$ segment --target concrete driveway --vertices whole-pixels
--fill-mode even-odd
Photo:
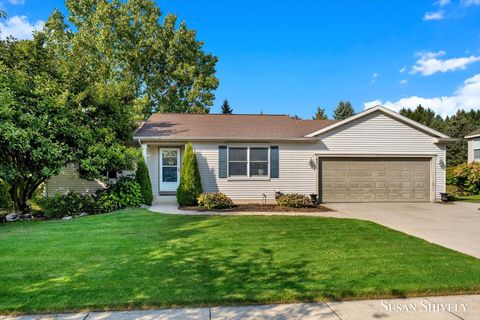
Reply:
[[[357,219],[369,220],[393,229],[424,239],[428,241],[475,257],[480,259],[480,214],[480,203],[455,202],[450,204],[436,203],[330,203],[325,206],[338,211],[349,217]]]

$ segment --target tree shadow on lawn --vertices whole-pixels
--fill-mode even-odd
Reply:
[[[268,232],[237,230],[234,224],[227,227],[223,219],[232,219],[232,217],[209,217],[161,216],[162,220],[151,225],[147,222],[132,226],[130,219],[120,216],[115,219],[124,220],[128,224],[117,226],[113,233],[118,237],[102,237],[101,228],[94,231],[93,238],[103,245],[92,251],[79,266],[75,266],[70,273],[66,273],[61,264],[49,273],[29,279],[27,274],[14,286],[0,290],[0,297],[8,297],[0,305],[0,311],[59,311],[89,309],[124,309],[195,305],[210,305],[335,300],[365,296],[380,296],[405,297],[408,293],[403,289],[418,280],[414,277],[398,288],[391,284],[389,272],[394,269],[399,273],[398,265],[372,268],[367,257],[361,267],[350,261],[354,256],[347,252],[343,257],[332,257],[328,260],[317,260],[305,255],[305,248],[294,249],[291,243],[282,244],[281,240],[272,239]],[[158,228],[158,232],[142,234],[142,228]],[[82,231],[72,229],[75,238],[82,239]],[[319,249],[305,244],[307,251]],[[327,245],[335,248],[335,242]],[[346,250],[340,246],[338,250]]]

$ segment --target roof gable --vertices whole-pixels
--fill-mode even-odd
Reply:
[[[329,126],[310,133],[304,137],[314,137],[319,135],[323,133],[342,126],[356,120],[364,117],[375,112],[381,112],[400,122],[404,123],[418,130],[440,139],[448,139],[450,138],[446,135],[428,127],[415,121],[401,115],[393,111],[382,106],[377,106],[373,107],[366,110],[348,118],[335,123]]]

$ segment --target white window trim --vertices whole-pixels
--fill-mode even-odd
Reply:
[[[244,180],[255,181],[270,181],[270,168],[271,164],[270,153],[270,145],[227,145],[227,181],[240,181]],[[247,148],[247,175],[243,176],[230,176],[229,164],[230,164],[229,156],[230,148]],[[267,150],[268,163],[267,164],[267,174],[264,176],[250,176],[250,148],[266,148]]]

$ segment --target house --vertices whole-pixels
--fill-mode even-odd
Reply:
[[[59,174],[49,179],[45,183],[45,187],[44,192],[45,196],[50,197],[56,194],[64,194],[71,191],[82,193],[93,193],[97,190],[105,187],[105,182],[98,180],[88,180],[80,178],[76,164],[70,164],[64,167],[63,167]]]
[[[468,163],[470,163],[474,161],[480,161],[480,129],[477,129],[466,136],[465,139],[467,139],[468,143]]]
[[[59,194],[65,194],[70,191],[76,192],[84,194],[94,193],[98,190],[106,187],[108,183],[112,183],[116,181],[122,176],[133,177],[135,173],[132,171],[127,170],[116,172],[111,172],[105,173],[105,176],[101,179],[88,180],[81,178],[77,164],[71,163],[62,168],[59,174],[50,178],[45,182],[44,195],[50,197]]]
[[[440,198],[440,193],[445,191],[445,171],[446,145],[453,140],[441,133],[380,106],[376,106],[342,121],[316,120],[298,120],[285,115],[185,114],[153,114],[136,132],[134,138],[141,146],[150,174],[155,200],[160,201],[174,195],[178,186],[180,170],[185,144],[191,142],[196,154],[204,192],[222,192],[237,202],[260,202],[264,197],[269,201],[274,201],[275,192],[308,194],[317,193],[321,202],[433,202]]]

